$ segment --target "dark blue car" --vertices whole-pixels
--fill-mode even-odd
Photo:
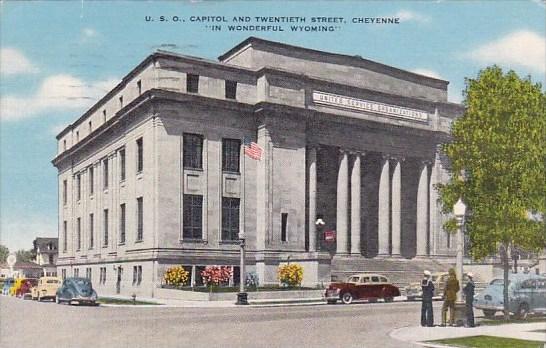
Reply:
[[[93,290],[91,281],[86,278],[71,277],[64,280],[61,286],[57,291],[56,296],[56,302],[61,303],[65,302],[71,304],[77,303],[78,304],[84,304],[95,305],[97,298],[97,293]]]

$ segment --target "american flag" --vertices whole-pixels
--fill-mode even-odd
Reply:
[[[263,149],[256,143],[251,141],[250,137],[245,137],[244,140],[244,154],[251,158],[255,160],[261,160]]]

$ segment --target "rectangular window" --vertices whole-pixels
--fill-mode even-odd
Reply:
[[[79,277],[79,268],[74,268],[73,275],[75,277]]]
[[[203,196],[199,195],[191,195],[185,194],[183,201],[183,239],[202,239],[202,204]]]
[[[63,252],[66,252],[67,250],[67,221],[63,221]]]
[[[125,149],[121,149],[119,152],[120,158],[120,180],[123,181],[126,179],[126,154]]]
[[[67,143],[65,138],[63,141],[63,151],[66,151],[67,147]]]
[[[123,96],[120,96],[119,99],[119,105],[120,109],[122,109],[124,105],[123,104]]]
[[[108,189],[109,183],[109,167],[108,158],[107,158],[103,160],[103,189]]]
[[[106,123],[107,119],[107,114],[105,108],[103,111],[103,122]]]
[[[118,241],[122,244],[126,243],[125,242],[126,234],[126,204],[121,204],[120,207],[120,241]]]
[[[143,138],[140,138],[136,140],[137,150],[137,173],[139,173],[143,171]]]
[[[79,131],[76,131],[76,142],[79,142]]]
[[[95,214],[91,213],[89,215],[89,249],[95,248],[94,247],[94,215]]]
[[[281,241],[285,242],[286,240],[287,242],[287,227],[288,213],[281,213]]]
[[[92,121],[90,121],[89,120],[88,125],[89,135],[92,131]]]
[[[142,241],[143,239],[143,199],[144,198],[140,197],[137,199],[137,241]]]
[[[94,193],[94,168],[92,165],[89,169],[89,187],[90,195],[93,195]]]
[[[239,230],[239,218],[240,198],[230,198],[222,197],[222,240],[227,241],[231,241],[238,240]]]
[[[62,269],[61,272],[61,276],[63,281],[66,277],[66,269]]]
[[[183,164],[184,168],[197,169],[202,169],[202,163],[203,141],[203,136],[197,134],[183,133]]]
[[[100,277],[99,282],[101,284],[105,284],[106,280],[106,267],[101,267],[100,270],[99,279]]]
[[[236,81],[230,81],[226,80],[225,83],[225,98],[228,99],[236,99],[237,83]]]
[[[139,80],[137,81],[137,85],[138,95],[140,96],[142,93],[142,84],[141,80]]]
[[[238,139],[222,139],[222,171],[233,172],[239,173],[240,149],[241,141]]]
[[[142,267],[140,264],[137,268],[137,285],[140,285],[142,280]]]
[[[77,232],[77,250],[78,252],[81,248],[81,218],[78,217],[77,220],[76,230]]]
[[[92,269],[90,268],[86,268],[86,278],[90,281],[92,281]]]
[[[49,263],[50,265],[54,265],[54,255],[49,255]]]
[[[133,283],[132,281],[133,286],[136,285],[137,281],[137,266],[133,266]]]
[[[68,198],[67,191],[67,180],[63,180],[63,198],[62,196],[63,201],[63,205],[66,205],[67,203],[67,196]]]
[[[108,241],[109,243],[108,237],[109,239],[108,220],[108,209],[104,209],[103,214],[103,244],[104,246],[108,246]]]
[[[76,176],[76,184],[77,200],[79,201],[81,198],[81,174],[78,173]]]
[[[199,83],[199,75],[193,74],[187,74],[186,88],[188,93],[198,93]]]

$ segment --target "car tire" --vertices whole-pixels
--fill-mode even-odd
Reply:
[[[518,310],[516,314],[516,318],[522,320],[523,320],[527,319],[529,312],[529,308],[528,304],[524,303],[522,303],[518,308]]]
[[[393,302],[393,297],[385,297],[384,300],[384,302],[388,303]]]
[[[483,310],[483,313],[486,318],[490,319],[494,318],[496,311],[494,310]]]
[[[350,304],[352,303],[354,298],[350,292],[345,292],[341,297],[341,301],[345,304]]]
[[[39,294],[37,299],[39,303],[40,301],[41,303],[42,299],[40,295]]]
[[[330,304],[336,304],[337,302],[337,300],[327,300],[327,303]]]
[[[61,304],[61,301],[59,297],[57,296],[55,296],[55,301],[57,304]]]

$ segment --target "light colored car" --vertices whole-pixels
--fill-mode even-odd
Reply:
[[[45,299],[50,299],[55,300],[57,290],[60,287],[61,281],[58,277],[41,277],[38,282],[37,286],[33,287],[31,290],[31,296],[33,300],[41,301]]]
[[[508,308],[511,313],[515,314],[518,319],[526,319],[529,313],[541,313],[546,314],[546,277],[538,275],[526,274],[510,274],[508,288],[509,304]],[[503,301],[503,296],[504,282],[502,278],[492,280],[488,286],[474,298],[474,307],[482,310],[485,316],[490,318],[494,316],[496,312],[504,310]]]
[[[448,272],[436,272],[431,274],[431,279],[434,285],[434,290],[433,299],[442,299],[445,285],[448,277]],[[422,293],[421,282],[412,282],[405,288],[406,296],[408,301],[413,301],[422,298]],[[463,279],[463,282],[466,283],[469,279],[465,272]]]

